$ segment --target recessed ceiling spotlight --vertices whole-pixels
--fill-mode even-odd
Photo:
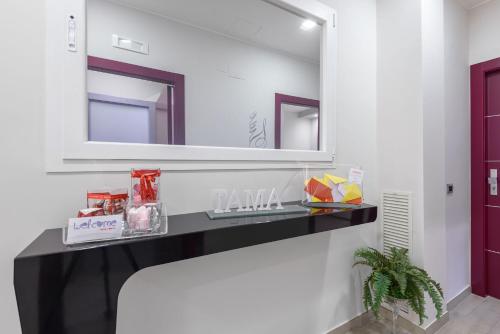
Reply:
[[[305,20],[304,20],[300,27],[302,30],[307,31],[311,30],[317,26],[317,23],[314,21],[307,19]]]

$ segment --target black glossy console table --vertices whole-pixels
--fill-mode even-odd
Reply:
[[[114,334],[116,330],[117,308],[119,291],[128,278],[140,270],[148,267],[275,241],[343,228],[375,221],[377,216],[377,206],[363,205],[358,208],[337,210],[329,209],[312,214],[299,214],[215,220],[209,220],[205,213],[198,213],[170,216],[168,223],[168,235],[139,239],[118,241],[69,247],[62,244],[62,229],[47,229],[31,244],[14,259],[14,284],[23,334]]]

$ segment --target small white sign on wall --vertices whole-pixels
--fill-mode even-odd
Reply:
[[[355,183],[359,185],[362,185],[364,176],[364,171],[360,169],[355,168],[351,168],[349,172],[348,181],[351,183]]]
[[[70,244],[96,240],[117,238],[121,237],[123,228],[123,214],[118,215],[101,216],[78,218],[71,218],[68,223],[66,243]]]

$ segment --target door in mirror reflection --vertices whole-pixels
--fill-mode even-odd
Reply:
[[[182,102],[184,94],[184,77],[180,74],[152,69],[127,63],[89,56],[88,61],[87,81],[88,101],[88,141],[161,144],[174,144],[181,145],[185,144],[184,121],[184,106]]]
[[[87,40],[88,64],[87,79],[88,101],[88,140],[95,141],[177,145],[306,150],[319,150],[320,55],[321,23],[275,6],[262,0],[87,0]],[[277,113],[276,94],[299,97],[308,101],[316,101],[317,105],[299,105],[283,101]]]
[[[279,149],[294,150],[307,150],[312,151],[319,150],[320,146],[320,101],[297,96],[286,95],[277,93],[275,96],[275,148]]]
[[[281,133],[281,149],[294,150],[318,150],[319,148],[318,132],[319,128],[319,109],[315,107],[300,106],[288,104],[282,104],[281,108],[283,117],[282,116]]]

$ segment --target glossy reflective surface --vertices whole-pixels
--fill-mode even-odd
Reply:
[[[325,209],[309,214],[299,214],[275,216],[209,220],[205,212],[173,216],[169,217],[169,233],[163,236],[134,240],[128,240],[69,247],[62,244],[61,229],[46,230],[14,260],[14,283],[23,334],[113,334],[116,330],[118,296],[121,288],[128,278],[138,271],[148,267],[280,240],[302,236],[376,221],[378,207],[363,205],[356,209]]]
[[[272,1],[252,0],[113,0],[87,0],[86,48],[89,58],[99,57],[101,65],[112,62],[113,66],[94,66],[90,61],[87,73],[88,111],[88,141],[174,145],[277,149],[275,141],[275,125],[279,122],[273,106],[275,93],[292,93],[302,99],[320,100],[321,70],[324,66],[321,56],[323,29],[322,22],[299,10],[294,11],[292,6],[275,6]],[[309,118],[306,107],[299,116],[298,110],[283,119],[283,149],[318,151],[318,124]],[[148,76],[148,72],[163,72],[161,76]],[[137,75],[136,67],[141,67],[141,75]],[[307,17],[309,24],[304,24]]]

